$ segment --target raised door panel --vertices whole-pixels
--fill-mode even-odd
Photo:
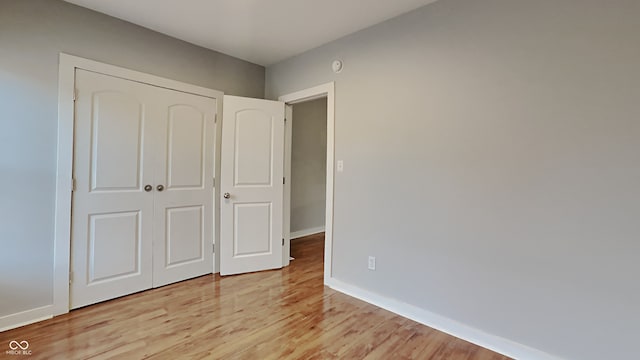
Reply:
[[[158,261],[164,261],[167,268],[183,265],[188,263],[202,261],[204,258],[204,227],[205,223],[203,206],[189,206],[183,207],[169,208],[165,209],[166,232],[165,236],[166,256],[164,259],[158,259]]]
[[[89,219],[89,235],[88,284],[92,285],[106,281],[112,281],[125,277],[139,275],[141,271],[141,249],[142,245],[140,216],[140,212],[127,212],[103,214],[90,214]]]
[[[272,213],[272,203],[237,203],[232,206],[234,206],[233,258],[269,255],[273,252],[273,242],[271,229]],[[252,226],[245,226],[250,223]]]
[[[240,111],[236,114],[235,125],[235,140],[234,186],[271,186],[273,179],[272,167],[273,151],[273,140],[274,118],[270,114],[254,109]]]
[[[139,190],[142,170],[141,165],[143,148],[144,106],[139,99],[134,98],[123,92],[107,91],[93,94],[91,134],[91,191],[108,191]]]
[[[180,104],[170,107],[168,112],[167,149],[167,188],[195,188],[202,189],[204,185],[205,166],[207,135],[206,120],[206,114],[194,107]]]

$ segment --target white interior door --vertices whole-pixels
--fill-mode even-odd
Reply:
[[[156,155],[155,178],[154,258],[153,286],[156,287],[213,272],[213,237],[214,217],[213,212],[214,190],[214,150],[216,103],[215,99],[208,98],[162,88],[162,109],[163,115],[159,120],[159,141]]]
[[[74,175],[76,186],[73,196],[70,302],[71,309],[213,272],[213,190],[216,100],[77,69],[76,76],[77,99],[76,103],[74,149]]]
[[[227,275],[271,269],[282,267],[283,203],[284,114],[284,103],[280,102],[229,96],[224,96],[224,102],[222,132],[221,190],[220,229],[221,233],[220,246],[220,275]]]
[[[150,288],[152,284],[152,242],[154,193],[145,191],[145,185],[153,183],[154,174],[152,161],[154,128],[152,119],[158,115],[155,111],[154,98],[145,85],[77,69],[76,76],[76,86],[77,90],[74,155],[74,174],[76,186],[73,196],[73,213],[71,263],[72,268],[70,294],[71,309]]]

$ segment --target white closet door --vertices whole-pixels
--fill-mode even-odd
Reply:
[[[74,173],[76,188],[73,194],[72,214],[71,307],[75,308],[213,272],[213,183],[216,100],[77,69],[76,78],[77,92],[74,143]]]
[[[159,120],[159,135],[158,150],[156,154],[155,179],[154,261],[153,286],[155,287],[213,272],[213,237],[214,217],[213,212],[214,190],[214,154],[216,99],[162,89],[162,116]]]
[[[225,275],[264,270],[282,267],[283,203],[284,122],[284,103],[280,102],[229,96],[224,96],[222,140],[221,181],[220,189],[223,194],[221,202],[221,230],[220,269],[221,275]]]
[[[72,247],[71,251],[72,281],[70,290],[71,308],[79,307],[150,288],[152,283],[152,244],[154,192],[145,190],[145,186],[153,183],[152,140],[154,136],[153,119],[160,115],[154,112],[154,98],[150,87],[134,82],[81,70],[76,71],[76,87],[78,95],[76,105],[74,157],[74,173],[76,188],[73,194]]]

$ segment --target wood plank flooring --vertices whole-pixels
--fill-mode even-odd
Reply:
[[[292,241],[292,255],[297,259],[286,269],[226,277],[209,275],[79,309],[47,321],[0,333],[0,359],[201,359],[433,359],[500,360],[508,358],[406,319],[323,286],[323,233]],[[5,353],[11,340],[30,342],[31,356],[12,356]]]

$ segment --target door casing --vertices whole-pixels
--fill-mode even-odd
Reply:
[[[327,139],[326,198],[324,271],[324,283],[328,285],[331,281],[332,275],[333,231],[334,198],[335,140],[335,82],[331,82],[280,96],[278,100],[284,102],[286,106],[285,147],[285,175],[287,179],[291,179],[291,140],[292,128],[291,105],[321,98],[327,98]],[[289,266],[290,246],[290,207],[291,181],[286,181],[284,191],[284,225],[283,232],[285,239],[285,245],[283,249],[283,266]]]

